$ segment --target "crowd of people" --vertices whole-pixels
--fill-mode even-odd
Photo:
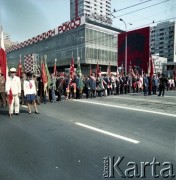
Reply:
[[[37,77],[31,73],[22,73],[21,77],[16,76],[16,68],[11,68],[10,70],[8,83],[5,83],[5,78],[0,70],[0,95],[1,105],[4,107],[9,105],[9,116],[13,115],[11,114],[19,115],[20,111],[20,105],[27,105],[29,114],[32,114],[31,105],[35,106],[34,107],[35,113],[39,114],[37,106],[38,105],[49,102],[56,103],[56,101],[61,101],[63,96],[64,96],[66,100],[73,99],[89,98],[104,97],[112,95],[120,95],[134,93],[144,93],[144,96],[153,95],[164,96],[165,89],[175,89],[176,85],[176,82],[168,80],[164,74],[153,75],[152,78],[146,74],[142,75],[138,75],[132,74],[124,75],[124,73],[116,74],[110,73],[112,74],[93,73],[91,75],[87,75],[75,74],[71,76],[65,73],[61,73],[51,74],[51,79],[50,84],[44,84],[41,77]]]

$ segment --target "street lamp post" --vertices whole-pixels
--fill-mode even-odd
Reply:
[[[120,18],[120,22],[121,21],[124,23],[125,27],[125,33],[126,31],[125,38],[125,72],[127,75],[127,25],[125,21],[124,20]],[[132,25],[131,22],[130,25]]]

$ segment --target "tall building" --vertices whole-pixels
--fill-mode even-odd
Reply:
[[[167,21],[167,22],[160,23],[153,27],[151,27],[150,41],[151,49],[151,53],[154,54],[159,54],[160,57],[164,57],[167,58],[168,62],[176,62],[176,22],[171,22]]]
[[[2,34],[4,35],[4,43],[5,49],[8,49],[10,46],[18,44],[16,43],[11,41],[10,37],[11,36],[7,33]],[[0,43],[1,41],[1,36],[0,38]]]
[[[112,24],[111,15],[111,0],[70,0],[70,20],[72,20],[78,17],[84,16],[98,22],[105,24]]]

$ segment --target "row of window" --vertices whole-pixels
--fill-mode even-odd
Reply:
[[[151,42],[156,41],[165,40],[169,40],[169,43],[171,42],[175,42],[173,41],[173,37],[164,37],[166,38],[163,37],[161,38],[156,39],[152,38],[151,41]],[[167,43],[168,43],[168,42],[164,42]]]
[[[117,61],[117,52],[116,52],[105,50],[90,48],[86,48],[86,59],[88,60],[90,59],[94,61],[108,61],[106,62],[113,61]]]
[[[151,37],[162,36],[166,35],[170,35],[171,36],[172,35],[173,37],[174,33],[173,31],[169,31],[169,32],[154,34],[151,34]]]
[[[98,44],[106,47],[117,47],[117,38],[116,38],[112,35],[102,32],[97,31],[92,29],[86,29],[86,33],[87,41],[88,42],[93,45],[94,43],[94,45]]]

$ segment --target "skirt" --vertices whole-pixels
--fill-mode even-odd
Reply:
[[[27,94],[26,97],[26,101],[29,102],[34,102],[32,101],[36,100],[36,95],[34,94]]]

